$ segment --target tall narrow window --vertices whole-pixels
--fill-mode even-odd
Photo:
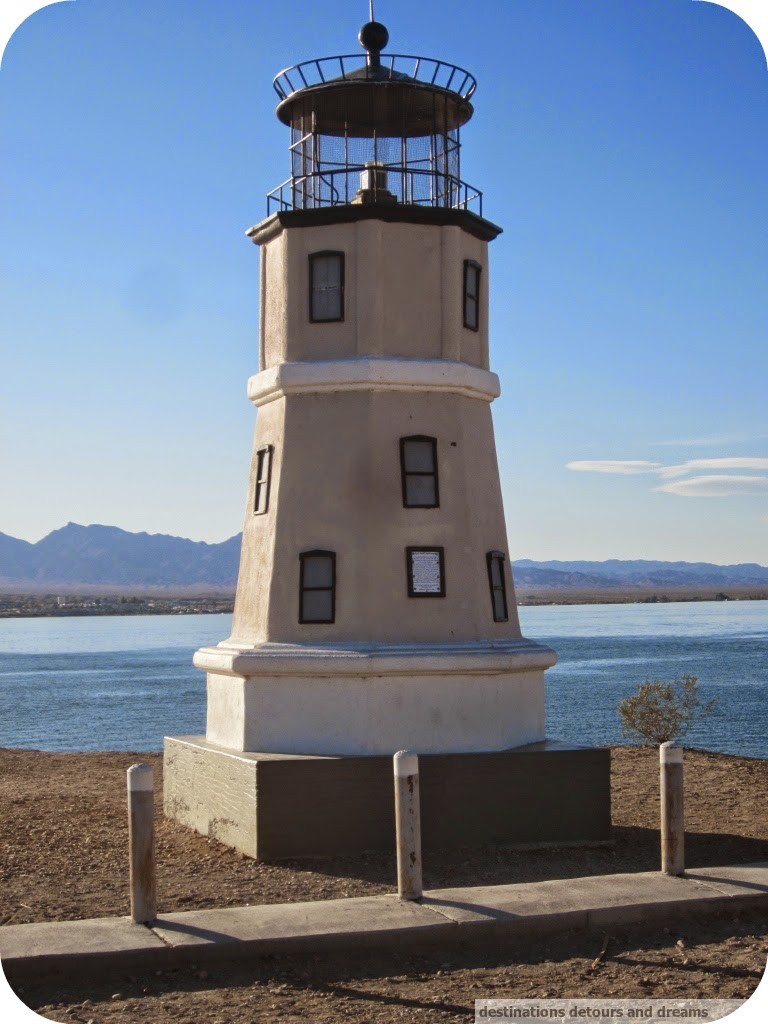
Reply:
[[[411,546],[406,548],[406,557],[408,592],[409,597],[423,598],[430,597],[445,597],[444,550],[441,546],[432,548]]]
[[[317,550],[300,553],[300,596],[299,623],[333,623],[335,619],[336,559],[335,552]]]
[[[268,445],[258,450],[256,458],[256,475],[254,505],[254,514],[263,514],[267,512],[269,503],[273,446]]]
[[[481,265],[474,260],[464,260],[464,278],[463,319],[464,326],[475,331],[479,329],[480,278],[481,272]]]
[[[430,508],[439,506],[439,492],[437,458],[437,443],[435,438],[417,435],[400,439],[402,494],[404,507],[423,507]]]
[[[327,251],[309,255],[310,303],[310,322],[323,322],[344,321],[344,253]]]
[[[503,553],[493,550],[486,555],[494,622],[501,622],[508,621],[508,616],[506,590],[504,570],[505,557]]]

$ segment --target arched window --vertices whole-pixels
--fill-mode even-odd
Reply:
[[[501,622],[508,621],[508,615],[504,566],[505,560],[504,554],[498,551],[492,551],[486,555],[494,622]]]
[[[273,446],[267,445],[257,451],[255,473],[254,514],[263,514],[268,511],[271,479],[271,473]]]
[[[312,550],[300,554],[300,589],[299,622],[303,624],[308,623],[333,623],[335,619],[336,561],[336,552],[319,550]]]
[[[344,252],[324,251],[309,255],[309,322],[336,322],[344,320]]]
[[[463,323],[465,327],[475,331],[479,330],[480,280],[482,266],[474,260],[464,260],[463,296]]]
[[[401,472],[403,505],[407,508],[419,507],[430,508],[439,507],[439,488],[437,458],[437,443],[435,438],[421,435],[400,438]]]

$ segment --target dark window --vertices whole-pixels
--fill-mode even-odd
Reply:
[[[480,279],[481,269],[480,263],[470,260],[464,260],[464,277],[463,322],[465,327],[477,331],[479,327]]]
[[[270,490],[272,458],[273,448],[270,444],[258,450],[256,461],[256,473],[254,507],[254,514],[264,514],[268,511]]]
[[[310,287],[310,322],[323,322],[344,321],[344,254],[340,252],[320,252],[309,255]]]
[[[408,584],[408,596],[420,598],[429,597],[445,597],[444,551],[442,547],[412,547],[406,547],[407,578]]]
[[[494,621],[501,622],[508,620],[508,615],[504,569],[505,557],[503,553],[496,551],[487,553],[487,561],[489,581]]]
[[[400,438],[401,463],[402,493],[404,507],[425,507],[430,508],[439,506],[439,494],[437,460],[437,443],[435,438],[420,435]]]
[[[300,600],[299,623],[333,623],[335,619],[336,557],[334,552],[316,550],[300,553]]]

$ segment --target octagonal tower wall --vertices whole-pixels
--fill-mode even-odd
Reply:
[[[426,216],[421,223],[404,218],[397,222],[362,216],[354,207],[332,211],[343,215],[335,222],[299,228],[291,225],[291,214],[284,218],[290,226],[283,230],[280,217],[272,218],[249,233],[261,247],[262,314],[260,328],[260,370],[296,361],[353,358],[358,356],[457,360],[488,369],[488,240],[460,225],[465,218],[472,225],[489,223],[460,213],[443,225]],[[324,251],[344,254],[344,319],[340,322],[312,323],[308,317],[310,256]],[[465,328],[462,317],[463,273],[465,260],[480,266],[480,284],[478,330]],[[314,212],[293,218],[298,222],[312,219]]]

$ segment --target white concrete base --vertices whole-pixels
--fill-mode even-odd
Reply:
[[[405,748],[424,754],[499,751],[544,740],[544,670],[554,664],[557,656],[548,648],[524,639],[448,644],[378,644],[298,645],[267,643],[248,649],[228,643],[198,651],[193,663],[208,672],[207,741],[229,750],[318,755],[388,755]]]

